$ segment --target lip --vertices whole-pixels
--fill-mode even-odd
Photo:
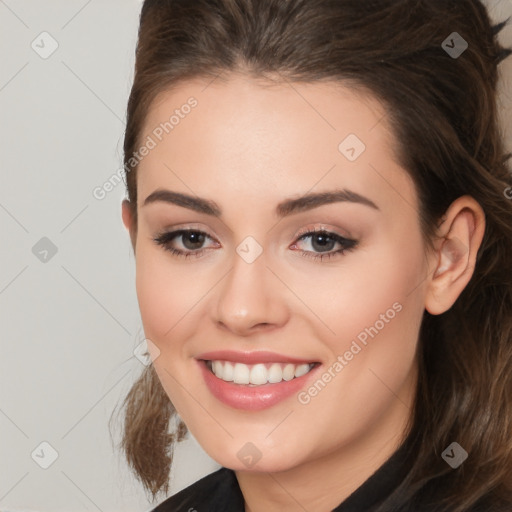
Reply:
[[[199,360],[208,360],[212,361],[216,360],[234,362],[234,363],[238,362],[246,364],[271,363],[290,363],[297,364],[312,363],[316,361],[311,360],[301,359],[272,352],[268,351],[255,351],[247,352],[227,350],[222,350],[218,351],[213,351],[201,354],[195,357]]]
[[[206,360],[202,360],[197,361],[207,387],[214,397],[223,403],[235,409],[250,411],[258,411],[269,408],[285,400],[293,395],[297,395],[299,391],[307,386],[307,382],[315,377],[321,365],[317,364],[306,374],[300,377],[296,377],[289,381],[282,381],[279,383],[267,384],[256,386],[243,385],[232,382],[227,382],[214,375],[206,365]],[[218,358],[218,352],[213,360],[232,360],[226,359]],[[274,360],[264,362],[284,362],[283,359]],[[260,355],[256,362],[263,362]],[[242,362],[239,358],[232,362]],[[293,362],[288,359],[286,362]],[[302,359],[301,362],[307,362]]]

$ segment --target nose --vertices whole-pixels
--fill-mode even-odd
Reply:
[[[236,253],[233,259],[233,266],[218,288],[214,310],[214,321],[222,329],[227,330],[239,336],[248,336],[252,333],[275,329],[284,325],[290,316],[286,300],[286,288],[266,265],[265,252],[250,264]]]

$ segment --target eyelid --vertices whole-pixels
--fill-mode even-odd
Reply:
[[[353,236],[348,233],[343,233],[336,229],[323,224],[317,225],[312,224],[300,229],[298,233],[295,236],[296,239],[298,239],[304,235],[310,233],[324,232],[329,233],[335,234],[338,236],[347,240],[355,240]]]
[[[339,234],[336,230],[328,227],[310,225],[301,229],[298,234],[294,236],[294,241],[290,247],[297,247],[297,243],[306,237],[310,237],[316,233],[325,233],[330,238],[343,247],[335,251],[320,252],[299,250],[300,255],[319,261],[328,260],[336,256],[341,256],[354,249],[359,245],[359,240]],[[165,250],[170,251],[174,256],[187,258],[194,257],[200,257],[214,247],[204,247],[196,250],[188,249],[176,249],[169,246],[171,242],[189,232],[198,233],[213,241],[215,245],[219,246],[220,242],[206,231],[189,224],[183,227],[177,226],[170,228],[165,228],[152,238],[155,243],[162,246]],[[166,241],[167,237],[170,240]]]
[[[341,233],[337,230],[324,224],[317,225],[311,224],[300,229],[294,236],[295,241],[296,241],[305,234],[321,232],[332,233],[338,235],[338,236],[347,240],[355,240],[352,235],[345,233]],[[217,238],[209,234],[209,231],[197,223],[192,223],[190,224],[184,223],[169,227],[165,227],[157,233],[160,235],[182,231],[196,231],[205,235],[212,240],[218,242]]]

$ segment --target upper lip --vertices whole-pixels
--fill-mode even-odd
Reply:
[[[203,353],[197,356],[195,359],[213,361],[218,360],[223,361],[238,362],[246,364],[271,363],[288,363],[299,364],[312,363],[316,361],[293,357],[268,351],[255,351],[247,352],[228,350],[220,350]]]

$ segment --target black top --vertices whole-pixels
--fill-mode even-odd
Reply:
[[[150,512],[245,512],[243,496],[234,471],[223,467],[218,470],[204,477],[193,484],[167,499]],[[407,462],[407,442],[404,442],[367,480],[331,512],[372,512],[395,490],[405,478],[410,468]],[[498,510],[485,499],[479,505],[466,512],[507,512],[512,511],[508,506]],[[432,512],[433,509],[412,505],[411,512]]]

